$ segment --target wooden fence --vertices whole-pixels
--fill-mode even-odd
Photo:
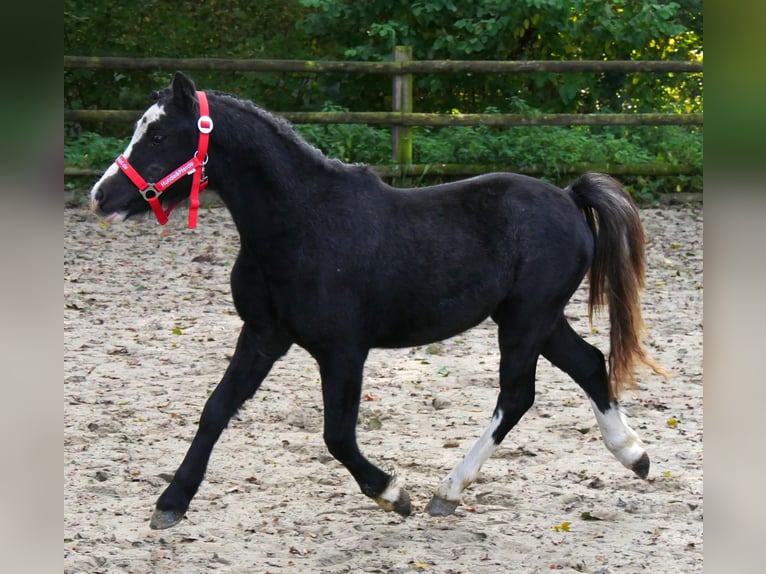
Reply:
[[[412,126],[534,126],[703,125],[703,113],[675,114],[660,113],[556,114],[450,114],[416,113],[412,111],[412,75],[416,73],[528,73],[532,72],[577,73],[591,72],[612,73],[703,73],[702,62],[676,61],[495,61],[412,60],[411,47],[396,46],[392,62],[323,61],[201,58],[143,58],[64,56],[64,69],[155,70],[203,70],[257,72],[385,74],[392,77],[392,112],[276,112],[295,124],[363,124],[392,126],[392,165],[374,167],[381,176],[393,178],[424,175],[461,176],[509,169],[505,166],[452,164],[423,165],[413,164]],[[579,173],[590,170],[607,172],[617,175],[678,175],[699,173],[696,167],[661,163],[637,163],[633,164],[575,164],[561,167],[560,173]],[[134,122],[144,110],[115,110],[69,109],[64,111],[64,122]],[[65,175],[87,175],[92,171],[65,167]],[[540,176],[542,168],[530,166],[519,172]]]

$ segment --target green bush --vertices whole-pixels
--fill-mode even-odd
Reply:
[[[120,138],[104,136],[93,132],[83,132],[76,137],[66,139],[64,149],[64,159],[66,167],[74,167],[86,169],[106,169],[126,147],[130,137]]]
[[[495,165],[504,170],[517,171],[534,167],[542,170],[544,179],[564,184],[571,175],[562,174],[563,168],[572,164],[591,163],[628,164],[658,162],[674,165],[689,165],[702,171],[702,131],[678,126],[593,128],[581,126],[571,128],[550,126],[530,127],[476,127],[415,128],[413,136],[414,162],[422,164],[454,163]],[[302,136],[329,156],[346,162],[391,165],[391,128],[360,125],[331,125],[309,124],[295,126]],[[128,138],[104,137],[92,132],[84,132],[65,142],[65,164],[72,167],[105,169],[126,146]],[[619,178],[639,201],[646,203],[654,201],[658,194],[680,191],[702,192],[702,175],[689,176],[623,176]],[[415,184],[433,183],[439,179],[424,177]],[[326,104],[322,111],[344,111],[336,106]]]
[[[358,162],[372,164],[391,163],[391,143],[390,128],[374,128],[370,126],[355,124],[306,124],[295,126],[296,130],[310,143],[318,148],[329,157],[339,159],[345,162],[354,163]],[[326,102],[322,108],[322,112],[336,112],[349,110]]]

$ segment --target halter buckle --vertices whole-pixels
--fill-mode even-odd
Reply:
[[[158,198],[161,192],[156,189],[154,183],[149,183],[145,189],[141,190],[139,188],[139,192],[146,201],[148,201],[151,199]]]

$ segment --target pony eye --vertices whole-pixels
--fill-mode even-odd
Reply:
[[[152,136],[151,140],[152,144],[159,144],[165,139],[165,135],[156,134]]]

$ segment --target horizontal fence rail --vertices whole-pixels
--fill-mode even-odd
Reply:
[[[449,126],[559,126],[582,125],[594,126],[625,125],[631,126],[642,125],[702,125],[704,115],[700,113],[680,114],[646,113],[627,114],[623,113],[594,114],[466,114],[405,113],[395,112],[271,112],[297,124],[358,124],[381,125],[424,126],[444,127]],[[134,122],[143,114],[145,110],[64,110],[64,121],[97,122]]]
[[[642,72],[665,73],[702,73],[703,62],[682,61],[600,60],[563,61],[534,60],[524,61],[419,60],[375,62],[271,59],[175,58],[133,58],[86,56],[64,56],[64,68],[72,69],[159,70],[174,71],[179,69],[188,70],[307,73],[332,73],[336,72],[391,75],[417,73],[523,73],[538,72],[571,73],[599,72],[610,73],[637,73]]]
[[[509,171],[509,166],[481,164],[412,164],[412,128],[418,126],[444,127],[453,126],[655,126],[666,125],[703,126],[703,113],[666,113],[518,114],[508,113],[486,114],[460,114],[414,113],[411,108],[412,74],[437,73],[475,73],[510,74],[539,72],[556,73],[607,73],[621,74],[644,73],[703,73],[703,63],[688,61],[596,60],[568,61],[522,61],[412,60],[410,47],[396,46],[393,61],[379,62],[270,59],[179,58],[141,58],[86,56],[64,56],[64,69],[150,70],[159,71],[192,70],[253,72],[378,74],[392,76],[394,99],[394,112],[272,112],[296,124],[352,124],[387,125],[392,127],[393,164],[372,166],[381,177],[394,178],[436,176],[464,176],[496,171]],[[587,171],[602,171],[618,175],[679,175],[700,173],[698,168],[654,162],[645,163],[592,165],[574,164],[557,169],[558,174],[569,174]],[[107,122],[133,123],[143,114],[142,110],[68,109],[64,113],[64,121],[88,123]],[[540,165],[514,168],[514,172],[541,176],[545,171]],[[66,167],[64,175],[98,175],[97,170]]]

